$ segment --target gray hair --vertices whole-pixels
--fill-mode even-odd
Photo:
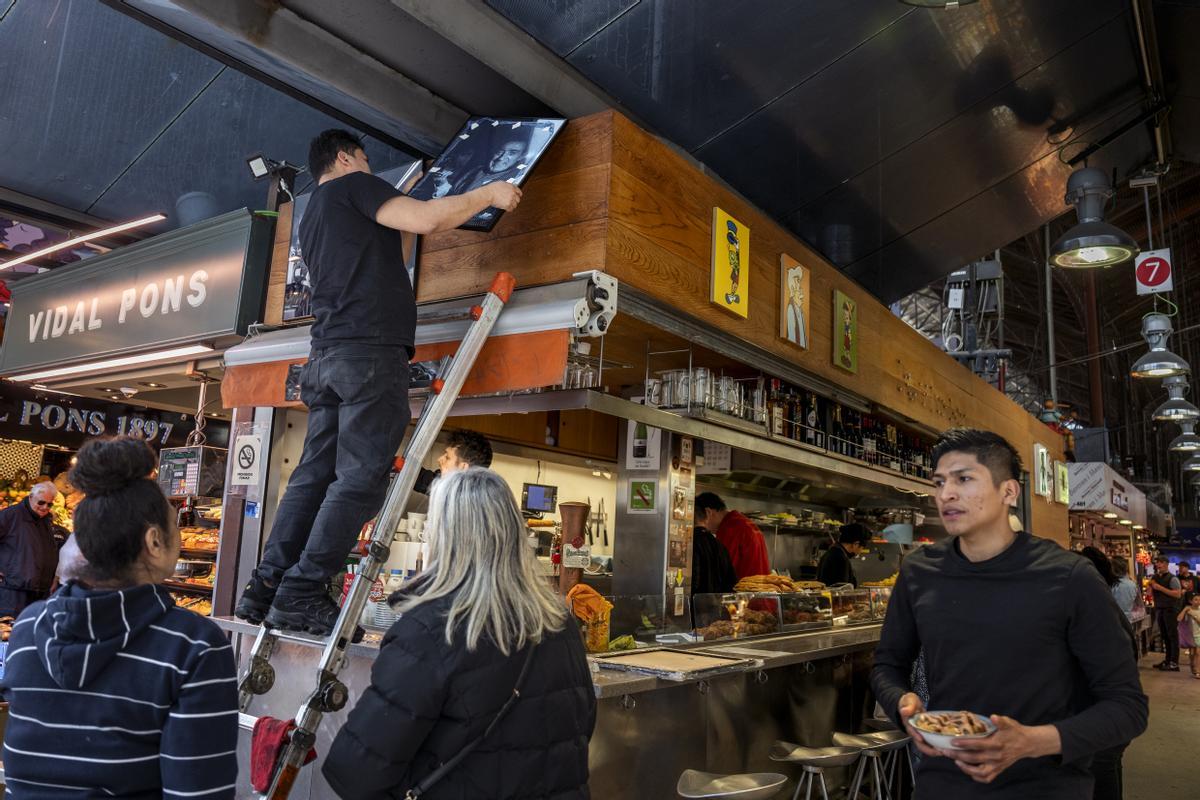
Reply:
[[[58,487],[52,482],[44,481],[33,486],[30,492],[31,495],[38,494],[44,494],[53,500],[59,493]]]
[[[565,604],[538,573],[535,557],[526,543],[526,527],[508,485],[494,472],[484,468],[474,467],[441,477],[431,489],[426,535],[429,543],[429,558],[424,577],[414,592],[396,603],[395,608],[401,614],[443,597],[452,598],[445,629],[446,642],[452,645],[457,628],[463,627],[467,649],[475,650],[481,638],[486,637],[505,655],[521,650],[526,644],[539,642],[545,633],[563,629],[567,616]]]

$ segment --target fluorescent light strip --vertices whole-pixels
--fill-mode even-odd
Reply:
[[[159,213],[144,218],[121,224],[105,229],[88,233],[34,252],[28,253],[0,264],[0,270],[10,268],[20,264],[29,262],[57,251],[65,249],[94,240],[166,219],[164,214]]]
[[[54,378],[160,360],[212,352],[213,347],[198,344],[164,350],[85,363],[16,375],[8,376],[11,381],[27,381]]]

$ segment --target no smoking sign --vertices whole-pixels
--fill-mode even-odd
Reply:
[[[1173,291],[1173,280],[1170,248],[1146,251],[1137,256],[1135,262],[1135,275],[1137,286],[1137,294],[1142,295]]]

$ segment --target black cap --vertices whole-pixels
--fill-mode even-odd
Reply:
[[[844,544],[860,544],[864,545],[870,542],[873,537],[870,531],[864,525],[857,523],[850,523],[840,527],[839,543]]]

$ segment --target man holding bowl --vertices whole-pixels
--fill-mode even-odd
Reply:
[[[1130,741],[1146,729],[1148,710],[1119,610],[1098,572],[1084,559],[1049,540],[1012,530],[1007,517],[1020,498],[1021,462],[1016,450],[999,435],[981,430],[957,429],[944,433],[933,449],[935,500],[949,538],[906,557],[890,603],[872,671],[872,686],[881,704],[908,732],[923,755],[916,771],[916,800],[939,798],[1092,798],[1092,779],[1088,769],[1092,754]],[[987,716],[997,729],[989,736],[951,740],[949,748],[933,748],[909,721],[927,708],[909,685],[913,663],[923,649],[931,710],[968,710]]]

